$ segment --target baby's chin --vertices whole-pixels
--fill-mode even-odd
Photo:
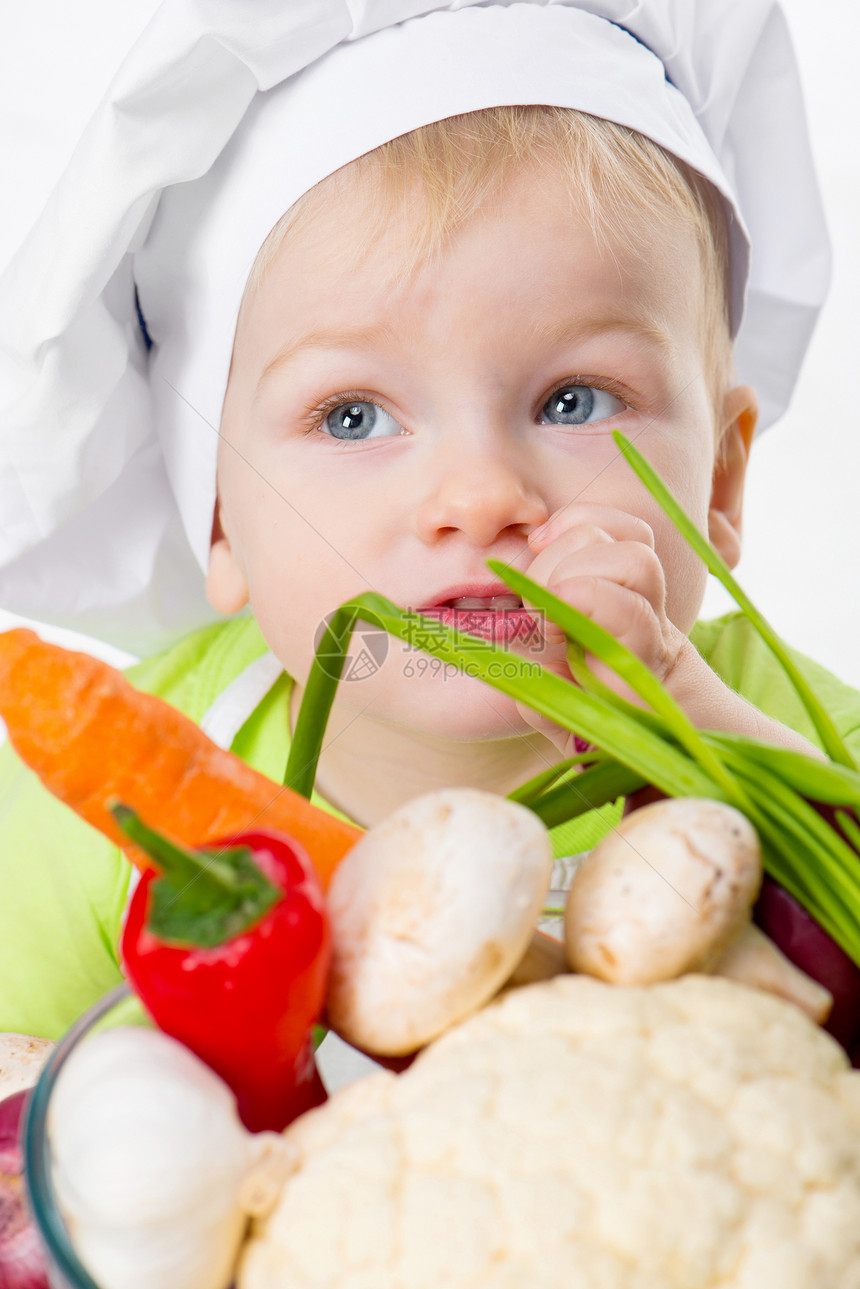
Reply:
[[[389,658],[378,674],[358,684],[341,685],[338,696],[339,702],[355,710],[366,708],[377,719],[422,735],[455,742],[507,739],[534,733],[519,713],[514,699],[484,681],[422,654],[404,662]]]

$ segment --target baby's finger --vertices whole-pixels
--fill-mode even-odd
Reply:
[[[544,585],[548,585],[548,579],[561,560],[578,552],[597,546],[611,545],[624,540],[616,537],[605,529],[595,524],[583,523],[560,533],[554,540],[535,555],[528,569],[529,576]]]
[[[646,521],[625,511],[600,504],[570,502],[556,510],[545,523],[530,534],[528,539],[530,548],[535,552],[541,551],[568,531],[579,526],[601,529],[618,541],[638,541],[653,548],[655,543],[652,529]]]
[[[600,529],[577,530],[567,534],[534,560],[528,571],[530,577],[564,600],[571,602],[565,591],[567,583],[586,577],[597,577],[617,584],[641,595],[652,604],[655,612],[662,617],[665,609],[665,580],[663,568],[653,549],[636,541],[614,542]],[[564,639],[563,630],[547,618],[542,621],[542,634],[547,647],[559,647]],[[577,534],[586,530],[594,539],[580,547]],[[571,551],[558,558],[558,547],[564,548],[571,546]]]
[[[660,622],[650,601],[644,596],[609,579],[591,575],[564,579],[556,594],[602,627],[633,652],[654,671],[659,675],[665,661],[666,651]]]
[[[584,747],[584,742],[565,728],[523,703],[517,702],[516,707],[519,715],[531,729],[547,738],[555,747],[558,753],[562,758],[573,755]],[[558,676],[567,683],[574,685],[565,656],[560,656],[555,662],[543,659],[542,664],[546,670]]]
[[[550,589],[554,589],[554,582],[559,565],[575,554],[589,551],[596,547],[608,548],[615,544],[612,536],[603,529],[590,524],[583,524],[565,532],[535,557],[527,570],[528,576],[537,583]],[[548,619],[543,624],[543,634],[547,644],[558,644],[563,638],[563,632]]]
[[[638,542],[615,542],[608,544],[597,544],[574,552],[562,558],[554,568],[547,583],[548,589],[566,600],[561,588],[567,583],[580,577],[593,577],[612,582],[644,597],[659,615],[663,613],[665,598],[665,580],[663,567],[654,551]]]

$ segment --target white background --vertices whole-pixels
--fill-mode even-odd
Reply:
[[[860,158],[856,141],[860,90],[856,53],[860,43],[860,9],[843,0],[784,0],[804,77],[811,130],[834,246],[833,287],[788,415],[755,444],[748,479],[744,554],[737,574],[746,590],[787,640],[860,689],[860,423],[855,375],[860,364],[855,337],[860,323]],[[114,64],[157,6],[154,0],[31,0],[25,5],[7,6],[0,54],[0,267],[4,264],[40,208],[81,127],[102,94]],[[729,605],[720,587],[708,591],[704,616],[721,612]],[[12,623],[11,616],[0,608],[0,629]],[[117,661],[122,656],[97,645],[95,650]]]

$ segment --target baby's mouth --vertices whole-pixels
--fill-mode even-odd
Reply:
[[[521,598],[511,593],[482,596],[474,595],[456,596],[417,610],[425,617],[433,619],[461,633],[480,637],[500,646],[506,646],[516,643],[537,646],[541,638],[538,622],[524,607]]]
[[[521,598],[513,594],[506,595],[494,595],[489,597],[467,596],[462,596],[446,601],[439,605],[433,606],[434,609],[449,608],[460,611],[477,610],[515,610],[524,608]]]

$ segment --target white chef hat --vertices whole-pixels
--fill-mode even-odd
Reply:
[[[217,433],[240,297],[257,250],[280,215],[314,184],[357,156],[422,124],[486,107],[537,103],[576,108],[639,130],[706,176],[724,196],[730,213],[731,297],[739,375],[757,387],[766,425],[785,409],[830,276],[828,242],[809,148],[796,66],[782,12],[774,0],[452,0],[166,0],[120,70],[39,221],[0,283],[0,606],[85,631],[138,653],[150,652],[214,617],[202,593],[214,507]],[[137,292],[155,345],[148,352],[138,318]]]

